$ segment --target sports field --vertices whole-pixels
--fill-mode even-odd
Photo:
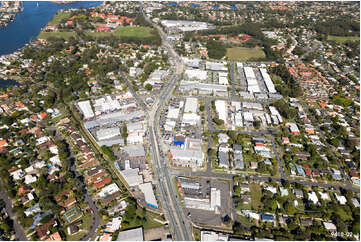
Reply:
[[[140,27],[124,26],[126,27],[119,26],[121,27],[117,27],[113,32],[95,32],[87,33],[90,35],[96,37],[106,37],[112,35],[116,36],[117,37],[129,37],[142,38],[151,37],[152,35],[151,30],[152,32],[152,28],[146,27]]]
[[[47,39],[51,37],[63,38],[67,40],[68,39],[72,36],[75,36],[75,33],[73,32],[41,32],[38,36],[37,38],[40,39]]]
[[[329,35],[328,38],[328,40],[334,40],[340,43],[341,43],[345,42],[349,40],[354,41],[359,41],[360,39],[360,37],[358,36],[335,36]]]
[[[226,56],[231,60],[234,61],[247,61],[251,59],[265,58],[265,55],[262,49],[251,48],[241,47],[236,47],[232,48],[227,48]]]
[[[67,19],[70,17],[70,12],[58,12],[48,24],[49,25],[57,25],[62,21],[60,20]]]

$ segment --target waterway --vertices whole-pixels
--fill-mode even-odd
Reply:
[[[14,80],[8,79],[1,79],[0,77],[0,88],[2,88],[6,90],[8,86],[16,86],[20,84]]]
[[[9,24],[5,27],[0,28],[0,55],[8,54],[12,53],[17,50],[22,48],[28,43],[35,39],[40,32],[47,24],[59,10],[64,9],[90,8],[98,6],[103,3],[100,1],[80,1],[67,4],[57,4],[52,2],[36,1],[23,1],[23,6],[24,10],[17,14],[15,20]]]

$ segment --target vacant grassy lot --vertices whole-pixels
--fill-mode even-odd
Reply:
[[[251,59],[264,58],[265,58],[265,55],[262,49],[251,48],[241,47],[235,47],[233,48],[227,48],[226,56],[231,60],[234,61],[247,61]]]
[[[106,37],[112,35],[116,36],[117,37],[129,37],[142,38],[151,37],[152,35],[151,30],[152,32],[152,28],[146,27],[135,27],[129,26],[121,27],[122,26],[118,27],[112,32],[95,32],[87,33],[90,35],[96,37]]]
[[[254,210],[258,210],[264,207],[261,201],[262,195],[262,189],[259,185],[255,183],[251,183],[250,186],[251,199],[252,209]]]
[[[122,229],[128,229],[135,228],[141,226],[143,226],[144,229],[156,228],[157,227],[163,226],[163,224],[156,222],[158,221],[153,220],[153,218],[158,218],[156,219],[164,220],[159,216],[157,215],[147,211],[145,215],[140,207],[138,207],[138,208],[136,211],[136,216],[127,224],[123,223],[122,225]]]
[[[47,39],[51,37],[63,38],[67,40],[68,39],[72,36],[75,36],[75,32],[41,32],[38,36],[37,38],[40,39]]]
[[[49,25],[57,25],[64,19],[68,19],[70,16],[70,12],[58,12],[48,24]]]
[[[335,36],[329,35],[328,38],[328,40],[334,40],[340,43],[343,43],[350,40],[353,41],[359,41],[360,39],[360,37],[358,36]]]

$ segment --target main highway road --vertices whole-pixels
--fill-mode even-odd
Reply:
[[[164,159],[160,144],[158,139],[159,135],[159,122],[161,110],[173,91],[180,76],[183,71],[184,67],[182,60],[174,50],[173,46],[168,42],[166,36],[161,28],[151,22],[143,12],[143,2],[140,11],[148,22],[152,24],[159,32],[162,41],[162,45],[168,52],[175,64],[175,70],[167,86],[161,91],[160,95],[156,98],[152,107],[150,110],[144,108],[144,103],[137,99],[140,104],[148,115],[149,125],[149,131],[150,141],[152,148],[152,152],[153,168],[155,176],[158,178],[158,188],[160,192],[164,213],[174,236],[173,240],[184,241],[188,241],[192,240],[191,226],[187,220],[181,207],[177,200],[177,192],[174,187],[168,169],[167,165]],[[134,90],[130,89],[131,92],[136,96]]]

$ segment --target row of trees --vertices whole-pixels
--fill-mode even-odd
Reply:
[[[284,65],[279,65],[270,69],[270,73],[275,75],[281,78],[282,79],[275,82],[276,90],[282,94],[283,96],[296,97],[301,96],[302,94],[302,89],[299,84],[293,77],[289,72],[286,66]]]
[[[358,36],[360,33],[360,26],[358,22],[354,21],[350,18],[340,17],[340,18],[333,20],[321,22],[316,22],[314,26],[314,29],[319,33],[330,35],[343,36]]]
[[[220,41],[208,40],[206,45],[208,52],[208,56],[211,58],[215,59],[219,59],[223,58],[226,54],[226,46],[221,42]]]

